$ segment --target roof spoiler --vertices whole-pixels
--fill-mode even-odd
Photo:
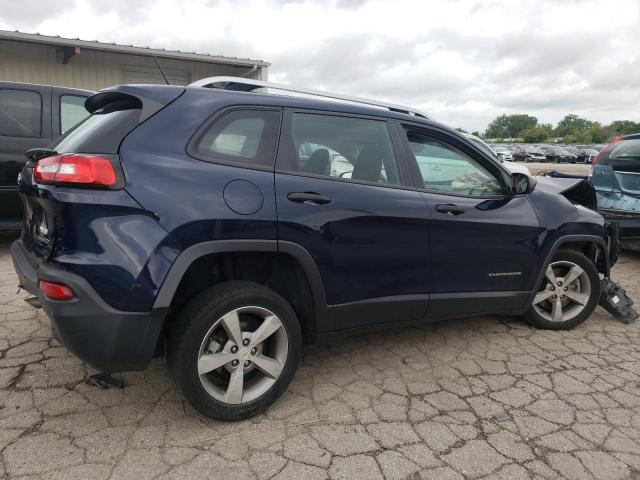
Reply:
[[[92,114],[106,108],[112,108],[116,110],[141,109],[140,123],[145,120],[170,103],[180,96],[185,91],[185,87],[179,86],[127,85],[122,85],[105,89],[87,98],[85,102],[85,108]]]

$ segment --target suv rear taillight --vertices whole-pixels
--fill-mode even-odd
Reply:
[[[70,287],[62,283],[52,282],[41,280],[39,283],[39,287],[42,293],[48,298],[52,300],[61,301],[65,301],[70,300],[74,298],[73,293]]]
[[[115,187],[118,183],[118,175],[114,161],[104,156],[85,154],[65,154],[43,158],[34,163],[34,176],[36,183],[43,184],[81,186]]]

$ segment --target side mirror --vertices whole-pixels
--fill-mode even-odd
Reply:
[[[537,182],[534,178],[530,176],[523,173],[515,172],[511,174],[512,184],[512,194],[528,194],[534,191]]]

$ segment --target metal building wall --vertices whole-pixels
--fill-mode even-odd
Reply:
[[[96,90],[123,82],[122,74],[124,65],[139,66],[157,68],[153,58],[141,56],[82,49],[80,55],[73,56],[66,64],[62,63],[61,52],[57,51],[56,47],[1,40],[0,45],[0,81],[11,81],[55,85],[92,90]],[[244,76],[252,67],[234,65],[216,64],[161,58],[157,58],[164,69],[188,71],[190,82],[206,77],[218,75]],[[248,78],[266,79],[267,67],[258,67]]]

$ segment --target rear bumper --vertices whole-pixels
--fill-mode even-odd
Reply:
[[[13,243],[10,249],[15,269],[22,287],[29,292],[39,297],[44,310],[50,318],[52,333],[68,350],[97,370],[110,373],[124,371],[141,370],[147,367],[154,354],[166,314],[166,309],[155,309],[149,312],[128,312],[117,310],[107,305],[89,283],[83,278],[75,274],[55,268],[43,263],[36,268],[30,263],[23,249],[22,243],[19,239]],[[38,284],[39,280],[47,280],[66,284],[73,290],[75,298],[69,301],[54,301],[47,298],[39,291]]]

